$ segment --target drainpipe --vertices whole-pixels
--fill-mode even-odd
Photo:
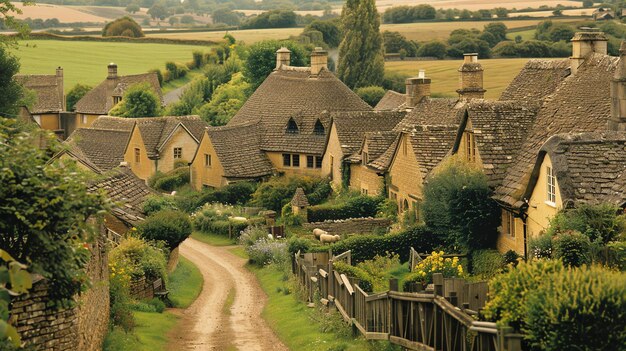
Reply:
[[[529,206],[527,201],[526,199],[524,203],[520,208],[520,213],[519,215],[523,222],[523,229],[524,251],[524,259],[528,261],[528,248],[527,227],[527,222],[528,216],[527,211]]]

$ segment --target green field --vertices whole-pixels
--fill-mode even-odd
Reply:
[[[12,50],[16,56],[20,58],[21,66],[20,74],[54,74],[56,67],[60,66],[64,68],[65,88],[66,92],[77,83],[96,85],[106,78],[107,72],[107,65],[111,62],[118,64],[118,74],[123,75],[143,73],[151,69],[156,68],[163,69],[166,61],[173,61],[182,63],[191,61],[193,51],[208,51],[207,47],[188,45],[101,42],[79,41],[30,40],[19,42],[19,47]]]
[[[432,79],[431,88],[431,94],[438,96],[457,96],[456,90],[459,88],[459,74],[458,69],[463,62],[460,60],[439,60],[435,61],[400,61],[386,62],[385,67],[387,72],[398,72],[406,76],[416,76],[420,69],[426,69],[426,76]],[[484,87],[487,91],[486,98],[497,99],[500,95],[529,59],[488,59],[480,61],[484,69]]]

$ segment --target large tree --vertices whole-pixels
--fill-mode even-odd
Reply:
[[[287,47],[291,52],[290,61],[290,65],[297,66],[304,66],[309,64],[309,55],[303,46],[293,41],[286,41],[266,40],[254,44],[250,46],[249,52],[244,64],[243,71],[246,81],[250,83],[250,87],[253,92],[267,77],[276,67],[276,51],[282,47]]]
[[[150,85],[146,83],[147,84],[137,84],[132,86],[125,92],[121,102],[116,105],[109,113],[113,116],[128,117],[134,118],[141,117],[154,117],[160,115],[161,109],[159,98]]]
[[[0,46],[0,116],[13,117],[17,114],[18,101],[23,97],[24,93],[23,89],[12,77],[19,72],[20,66],[18,59],[9,53],[5,47]]]
[[[384,74],[384,61],[382,36],[379,30],[380,24],[380,18],[374,0],[347,0],[342,13],[342,20],[345,36],[339,47],[339,54],[338,77],[351,88],[378,85],[382,82]]]

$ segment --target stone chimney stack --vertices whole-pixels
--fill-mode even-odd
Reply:
[[[460,73],[460,88],[456,91],[462,99],[483,99],[486,91],[483,87],[483,67],[478,61],[478,53],[468,53],[464,55],[464,62],[458,70]]]
[[[595,53],[607,55],[608,49],[608,40],[603,32],[577,32],[572,39],[572,55],[570,58],[571,66],[571,73],[576,74],[578,69],[588,55]]]
[[[66,101],[64,91],[64,83],[63,68],[59,66],[56,70],[56,78],[58,94],[61,99],[61,107],[62,111],[66,111]]]
[[[420,70],[417,77],[407,78],[405,82],[406,86],[406,104],[405,102],[407,108],[413,108],[424,98],[430,96],[431,90],[431,79],[426,77],[425,70]]]
[[[275,53],[277,54],[276,69],[280,69],[282,65],[289,66],[290,64],[291,52],[288,48],[284,47],[282,47]]]
[[[311,75],[318,75],[322,69],[328,69],[328,53],[324,49],[320,47],[316,47],[311,54]]]
[[[108,79],[116,79],[117,77],[117,65],[114,63],[110,63],[108,66]]]
[[[611,117],[608,123],[608,129],[616,131],[626,131],[626,42],[622,41],[620,48],[620,59],[619,64],[615,72],[611,85],[611,98],[612,102],[611,107]]]

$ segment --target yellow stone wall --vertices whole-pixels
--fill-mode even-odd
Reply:
[[[217,188],[227,185],[227,181],[224,177],[224,169],[220,162],[210,139],[206,132],[198,148],[198,151],[195,158],[190,166],[191,178],[191,184],[194,189],[200,190],[205,186]],[[207,154],[211,156],[211,165],[207,166],[205,162],[205,155]]]
[[[362,193],[366,191],[368,195],[375,196],[380,195],[380,193],[384,183],[384,178],[368,167],[360,165],[352,164],[350,170],[350,189],[358,191]]]
[[[34,114],[33,116],[36,120],[35,116],[39,116],[39,122],[42,129],[54,131],[60,129],[60,119],[59,114]]]
[[[182,160],[186,161],[185,163],[191,162],[196,152],[199,143],[182,127],[178,127],[170,138],[163,147],[160,153],[160,157],[157,164],[157,170],[163,173],[166,173],[174,169],[174,148],[182,147]]]
[[[403,211],[405,200],[411,210],[415,210],[418,200],[423,199],[423,192],[422,175],[419,167],[419,163],[416,157],[407,134],[403,134],[401,138],[389,171],[390,179],[390,198],[397,200],[398,208]],[[391,192],[395,193],[395,196],[391,197]]]
[[[332,185],[336,190],[342,186],[342,179],[341,164],[344,157],[340,144],[340,143],[334,123],[331,128],[330,135],[325,154],[323,160],[321,174],[325,177],[330,177],[332,180]]]
[[[555,203],[549,203],[547,200],[547,167],[552,167],[552,164],[549,155],[546,155],[540,169],[539,176],[535,187],[529,200],[528,216],[527,223],[527,232],[528,238],[536,237],[544,232],[548,228],[550,219],[562,208],[562,201],[557,179],[555,184],[556,192],[555,191],[556,199]]]
[[[134,128],[129,141],[124,157],[125,162],[127,162],[134,174],[139,178],[143,180],[146,180],[152,176],[155,172],[155,164],[154,160],[149,159],[147,153],[143,139],[138,128]],[[139,162],[136,161],[135,154],[135,149],[138,148],[140,152]]]
[[[473,132],[473,127],[471,121],[472,120],[468,120],[465,130],[462,135],[462,136],[457,153],[464,160],[469,161],[468,139],[467,141],[468,136],[466,132]],[[475,148],[475,155],[474,159],[472,163],[482,168],[483,168],[483,165],[478,148]]]
[[[89,114],[85,114],[77,113],[76,116],[76,128],[89,128],[93,123],[100,115]]]
[[[266,152],[266,154],[275,169],[279,172],[283,173],[287,176],[292,175],[305,175],[321,177],[323,168],[307,168],[307,159],[306,154],[299,154],[300,162],[300,167],[287,167],[283,166],[283,159],[282,152]],[[322,164],[323,167],[323,161]]]
[[[515,236],[511,236],[507,233],[504,233],[502,229],[505,223],[502,223],[500,228],[497,240],[497,248],[502,254],[510,250],[516,251],[520,255],[524,255],[524,225],[523,221],[519,218],[515,218]],[[502,218],[505,218],[507,211],[508,210],[502,209]]]

